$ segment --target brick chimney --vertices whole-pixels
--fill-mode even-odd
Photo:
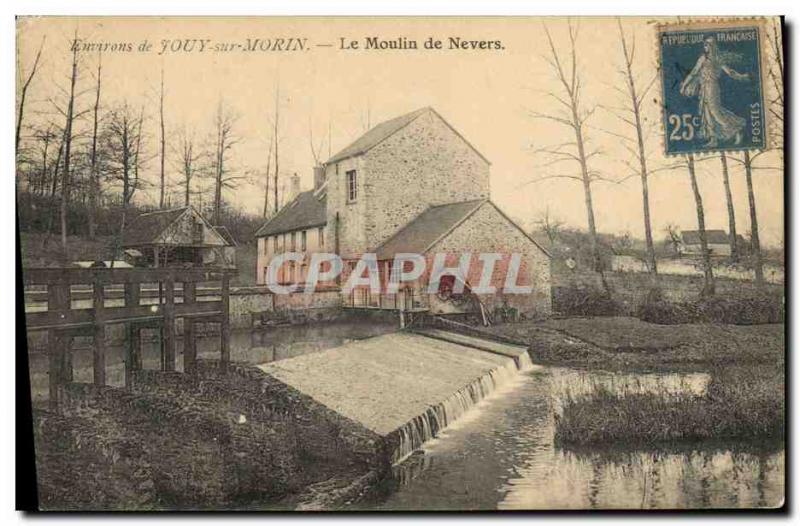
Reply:
[[[291,176],[290,183],[290,194],[289,198],[290,201],[297,197],[300,192],[300,179],[299,174],[295,173]]]
[[[324,184],[325,180],[325,168],[321,165],[317,165],[313,167],[313,172],[314,190],[318,189]]]

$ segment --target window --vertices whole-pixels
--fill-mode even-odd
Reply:
[[[307,247],[307,230],[306,232],[305,230],[301,232],[301,251],[306,251]]]
[[[291,250],[293,253],[296,249],[296,234],[297,233],[293,232],[291,234]]]
[[[277,254],[278,250],[278,237],[277,235],[272,238],[273,242],[273,252]]]
[[[357,175],[355,170],[351,170],[346,172],[347,182],[348,201],[351,202],[355,201],[357,198]]]
[[[203,239],[203,222],[195,222],[193,225],[193,243],[202,243]]]
[[[325,242],[324,241],[324,227],[319,227],[318,230],[318,243],[320,248],[324,247]]]

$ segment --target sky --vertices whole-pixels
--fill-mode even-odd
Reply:
[[[280,169],[283,177],[299,173],[304,188],[311,188],[313,159],[310,136],[323,160],[354,141],[368,126],[431,105],[491,162],[491,199],[522,225],[532,229],[545,212],[572,227],[586,228],[587,221],[582,186],[571,179],[539,180],[550,175],[579,173],[577,163],[553,163],[540,151],[571,140],[571,130],[531,114],[556,112],[558,104],[550,94],[561,90],[548,61],[547,27],[563,60],[569,51],[566,18],[316,18],[20,18],[18,24],[18,67],[26,74],[44,37],[42,62],[28,94],[27,124],[52,117],[52,99],[59,100],[69,77],[70,44],[75,31],[85,43],[104,44],[101,107],[107,109],[125,101],[145,109],[148,150],[154,156],[158,134],[158,89],[162,67],[165,75],[165,113],[168,143],[175,143],[180,130],[189,129],[200,142],[210,136],[214,112],[220,100],[238,115],[235,130],[239,141],[231,153],[231,169],[255,179],[225,193],[225,199],[256,215],[263,207],[263,178],[274,116],[276,85],[279,89]],[[591,168],[616,181],[632,173],[624,162],[633,160],[618,135],[633,132],[612,113],[626,103],[620,71],[622,55],[616,18],[577,18],[577,52],[586,108],[597,106],[585,130],[591,148],[601,152],[590,160]],[[695,205],[686,167],[655,172],[649,179],[654,238],[663,240],[668,223],[687,229],[697,229]],[[597,230],[643,237],[641,186],[637,176],[618,184],[598,181],[592,186]],[[765,246],[779,246],[783,239],[783,159],[774,151],[757,158],[754,182],[761,241]],[[641,86],[648,85],[658,70],[655,24],[676,20],[624,17],[621,22],[629,38],[636,40],[635,73]],[[719,158],[697,162],[697,177],[704,204],[707,229],[729,229]],[[646,140],[650,168],[660,168],[681,160],[663,156],[659,83],[655,81],[643,106],[648,129]],[[749,212],[743,168],[731,160],[730,175],[739,234],[749,232]],[[78,108],[91,106],[97,52],[81,53]],[[304,39],[304,49],[292,51],[242,50],[248,41],[284,39],[283,48],[289,39]],[[418,49],[363,49],[372,36],[386,41],[417,42]],[[470,41],[487,41],[486,49],[449,49],[450,37]],[[143,172],[152,181],[158,180],[158,159],[150,161]],[[169,152],[168,178],[178,182],[177,159]],[[137,199],[157,202],[157,189],[144,191]],[[424,49],[428,38],[442,42],[442,49]],[[164,43],[183,49],[159,54]],[[354,40],[359,47],[341,48]],[[144,41],[152,46],[140,52]]]

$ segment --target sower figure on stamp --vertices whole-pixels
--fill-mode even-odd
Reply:
[[[711,36],[704,40],[703,53],[698,59],[694,67],[681,84],[680,93],[685,96],[699,96],[699,112],[701,119],[700,136],[707,140],[706,147],[716,147],[720,141],[725,142],[733,140],[736,145],[741,143],[746,120],[722,106],[720,87],[720,77],[723,72],[736,81],[746,81],[751,79],[750,75],[746,73],[739,73],[726,64],[722,53],[719,52],[716,40]]]

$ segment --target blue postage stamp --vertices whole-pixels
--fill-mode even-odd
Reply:
[[[735,23],[727,26],[722,23],[698,28],[691,25],[659,27],[658,34],[661,71],[665,147],[667,155],[760,149],[766,146],[766,125],[762,78],[761,27],[755,22],[751,24]]]

